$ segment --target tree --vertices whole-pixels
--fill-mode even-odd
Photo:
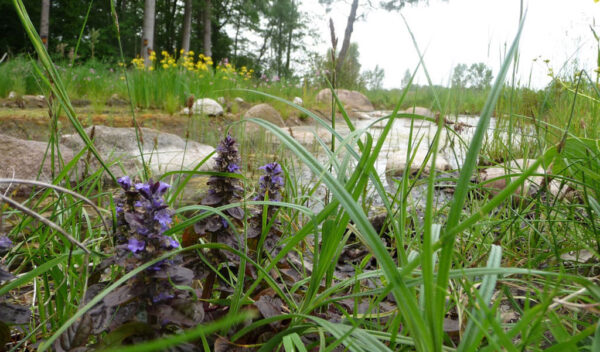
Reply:
[[[44,45],[48,50],[49,25],[50,0],[42,0],[41,10],[40,31],[40,36]]]
[[[359,6],[359,0],[353,0],[351,4],[350,11],[347,21],[341,48],[338,54],[337,53],[335,72],[336,76],[340,75],[342,67],[346,58],[347,53],[350,46],[352,32],[353,32],[355,22],[359,17],[357,13]],[[382,1],[380,5],[389,10],[398,10],[404,7],[405,3],[416,3],[421,0],[389,0],[387,1]],[[320,3],[329,6],[336,0],[319,0]]]
[[[372,89],[381,89],[383,84],[383,80],[385,76],[385,70],[377,65],[376,65],[374,69],[363,72],[362,76],[362,80],[367,88]],[[410,80],[410,75],[409,78]]]
[[[190,49],[191,34],[192,12],[192,0],[185,0],[184,20],[183,27],[182,44],[182,48],[184,52],[188,52]]]
[[[484,89],[489,87],[493,78],[491,69],[487,67],[484,63],[475,63],[468,67],[466,64],[459,64],[454,69],[452,79],[452,87],[463,88],[468,87],[478,89]]]
[[[490,87],[493,77],[491,69],[487,67],[484,63],[475,63],[470,66],[467,76],[470,86],[476,89],[485,89]]]
[[[401,81],[401,86],[402,88],[406,88],[408,85],[412,77],[411,73],[409,69],[406,69],[403,77]]]
[[[336,86],[340,88],[359,90],[365,88],[365,82],[362,78],[360,72],[361,65],[359,61],[360,53],[359,55],[358,43],[351,43],[347,52],[347,56],[342,65],[339,75],[336,75]],[[331,49],[329,49],[321,66],[320,70],[325,71],[330,71],[333,65],[332,60]]]
[[[150,56],[151,51],[153,51],[154,32],[155,16],[155,0],[145,0],[143,30],[142,40],[141,57],[144,58],[145,64],[147,67],[151,65]]]
[[[465,88],[468,82],[467,73],[467,65],[465,64],[459,64],[454,68],[453,72],[452,81],[452,86],[458,88]]]
[[[211,0],[204,0],[203,19],[203,51],[204,55],[208,57],[212,57],[212,16],[211,18],[212,5]]]

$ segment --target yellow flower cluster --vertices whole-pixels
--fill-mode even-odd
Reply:
[[[206,72],[212,72],[213,62],[212,58],[199,53],[196,61],[195,57],[195,53],[191,51],[184,52],[183,48],[180,52],[180,56],[179,60],[175,60],[175,55],[172,55],[168,52],[163,50],[161,53],[162,58],[159,62],[161,69],[168,69],[180,67],[185,70],[202,74]],[[252,69],[248,70],[246,66],[242,66],[239,73],[233,65],[226,61],[217,65],[216,71],[223,74],[222,79],[229,79],[238,76],[245,80],[249,80],[254,72]],[[156,59],[156,52],[151,51],[149,58],[152,63],[148,69],[145,65],[144,59],[138,56],[131,61],[134,68],[140,70],[154,70]]]
[[[254,71],[253,69],[248,70],[246,66],[242,66],[238,74],[245,80],[249,80],[251,78]]]
[[[146,68],[145,62],[144,58],[143,58],[138,55],[131,62],[134,67],[135,68],[139,70],[145,70]],[[150,51],[150,54],[148,58],[151,62],[151,65],[147,68],[151,71],[155,70],[154,69],[154,67],[153,63],[154,63],[156,59],[156,55],[155,51]],[[119,66],[121,66],[121,63],[119,63]]]
[[[168,53],[169,52],[163,50],[161,53],[162,57],[163,57],[160,61],[161,66],[163,69],[167,69],[171,67],[177,67],[177,64],[175,58]]]
[[[142,59],[139,55],[131,61],[132,64],[136,69],[143,70],[146,68],[145,65],[143,57]]]

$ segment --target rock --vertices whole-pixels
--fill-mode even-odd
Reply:
[[[116,94],[112,94],[110,98],[107,100],[106,104],[109,106],[126,106],[130,103],[128,101],[122,98],[117,94],[115,93]]]
[[[317,137],[321,138],[326,144],[331,144],[332,138],[331,133],[324,129],[320,128],[315,129],[315,127],[311,126],[297,126],[293,127],[284,128],[283,130],[299,142],[304,145],[314,145],[317,141]]]
[[[72,99],[71,101],[71,105],[74,107],[83,107],[91,105],[91,101],[87,99]]]
[[[485,168],[479,171],[479,182],[483,184],[482,186],[492,195],[496,195],[505,188],[511,182],[517,179],[524,170],[529,167],[534,160],[514,159],[516,160],[510,162],[496,165],[496,166]],[[528,178],[514,193],[518,195],[527,195],[532,196],[541,186],[545,176],[538,176],[546,174],[544,170],[541,166],[536,171],[534,175]]]
[[[581,263],[587,263],[591,261],[594,257],[593,253],[585,249],[564,253],[559,257],[562,259],[566,261],[571,261]]]
[[[208,98],[203,98],[195,101],[192,107],[192,112],[195,114],[204,114],[210,116],[218,116],[224,113],[223,107],[216,101],[212,99]],[[180,114],[189,114],[189,108],[184,108]]]
[[[302,98],[298,97],[296,97],[293,99],[293,103],[300,106],[303,106],[303,102]]]
[[[141,135],[144,142],[143,146],[144,158],[154,178],[170,171],[189,170],[195,168],[197,164],[213,151],[213,147],[205,145],[192,141],[187,141],[176,135],[147,128],[141,128]],[[116,128],[104,126],[92,126],[85,130],[89,136],[94,127],[93,136],[94,144],[105,162],[109,164],[117,162],[119,163],[110,167],[111,171],[118,177],[125,175],[134,176],[143,170],[135,132],[135,128]],[[62,143],[76,151],[81,150],[85,145],[78,134],[62,136]],[[200,171],[211,169],[214,163],[214,159],[210,159],[200,167]],[[100,165],[93,157],[94,161],[92,166],[97,169]],[[123,165],[123,172],[118,164]]]
[[[373,106],[366,96],[359,92],[355,91],[351,91],[343,89],[337,89],[336,93],[341,102],[346,109],[364,112],[369,112],[374,110]],[[323,89],[317,94],[316,98],[317,102],[329,104],[331,103],[331,90],[327,89]]]
[[[238,103],[243,103],[245,102],[243,98],[239,97],[237,97],[233,100]]]
[[[17,93],[14,91],[10,91],[7,98],[9,99],[13,99],[17,98]]]
[[[224,105],[226,102],[225,98],[221,96],[222,97],[218,97],[217,100],[217,102],[222,105]]]
[[[361,120],[372,120],[373,118],[370,114],[363,112],[356,112],[355,114],[354,112],[354,117],[355,117]],[[386,122],[384,121],[383,121],[384,123]]]
[[[47,107],[47,102],[45,99],[44,95],[24,95],[19,99],[21,99],[25,108],[43,108]],[[18,96],[16,100],[19,100]]]
[[[254,106],[244,113],[244,118],[260,118],[267,121],[271,122],[280,127],[285,126],[285,124],[281,116],[278,111],[268,104],[262,103]]]
[[[393,177],[402,176],[407,166],[407,151],[401,150],[389,154],[386,165],[386,175]],[[423,166],[427,153],[427,149],[418,149],[410,166],[409,173],[414,175]],[[435,163],[435,167],[436,171],[447,171],[451,170],[451,166],[448,160],[445,159],[442,155],[438,154]],[[423,175],[426,175],[430,173],[431,163],[431,157],[430,157],[423,169]]]
[[[49,155],[44,159],[48,144],[44,142],[20,139],[5,135],[0,135],[0,170],[0,178],[13,178],[31,180],[37,180],[45,182],[52,182],[52,166]],[[61,154],[66,164],[73,159],[74,152],[65,145],[60,145]],[[18,188],[17,194],[23,195],[27,194],[31,191],[32,187],[23,185],[11,185],[9,193]],[[9,184],[0,184],[0,191],[3,192],[9,187]],[[55,163],[55,172],[58,173],[61,169],[57,161]]]
[[[412,114],[433,118],[435,115],[430,109],[422,107],[416,106],[415,107],[411,107],[405,110],[401,111],[399,112],[401,113]]]

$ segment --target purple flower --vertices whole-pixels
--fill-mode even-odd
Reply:
[[[11,248],[12,248],[12,241],[6,236],[0,236],[0,252],[7,251]]]
[[[259,177],[259,194],[255,198],[255,200],[264,200],[268,193],[268,199],[274,201],[281,201],[281,189],[284,185],[283,171],[281,165],[276,162],[272,162],[258,168],[264,171],[264,175]]]
[[[233,173],[235,173],[241,168],[236,164],[233,163],[229,165],[228,166],[227,168],[228,172]]]
[[[172,221],[171,215],[170,214],[166,208],[158,211],[154,214],[154,220],[156,220],[161,226],[165,227],[169,225]]]
[[[170,185],[166,183],[162,182],[158,182],[154,185],[153,190],[154,188],[154,194],[157,196],[161,196],[165,194],[166,192],[170,187]]]
[[[118,179],[117,180],[117,181],[122,188],[127,191],[130,189],[132,184],[129,176],[124,176]]]
[[[134,237],[133,237],[129,239],[128,248],[132,253],[137,253],[144,250],[145,248],[145,242],[143,241],[138,240]]]
[[[150,199],[152,195],[151,188],[151,183],[149,182],[147,183],[139,183],[135,184],[135,189],[146,198],[149,199]]]
[[[169,247],[172,248],[177,248],[179,247],[179,243],[174,239],[170,237],[168,237],[169,243]]]
[[[162,291],[163,292],[160,292],[152,298],[153,303],[156,303],[174,298],[174,295],[170,293]]]

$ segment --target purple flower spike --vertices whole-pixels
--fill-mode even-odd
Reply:
[[[117,180],[118,184],[126,191],[128,191],[131,187],[132,186],[130,177],[128,176],[124,176],[118,179]]]
[[[264,171],[264,175],[259,177],[259,194],[255,198],[255,200],[264,200],[268,193],[268,199],[272,201],[280,201],[282,197],[281,196],[281,189],[284,185],[283,171],[281,166],[276,162],[272,162],[258,168]]]
[[[133,237],[129,239],[128,248],[132,253],[137,253],[144,250],[145,248],[145,243],[144,241],[140,241]]]

